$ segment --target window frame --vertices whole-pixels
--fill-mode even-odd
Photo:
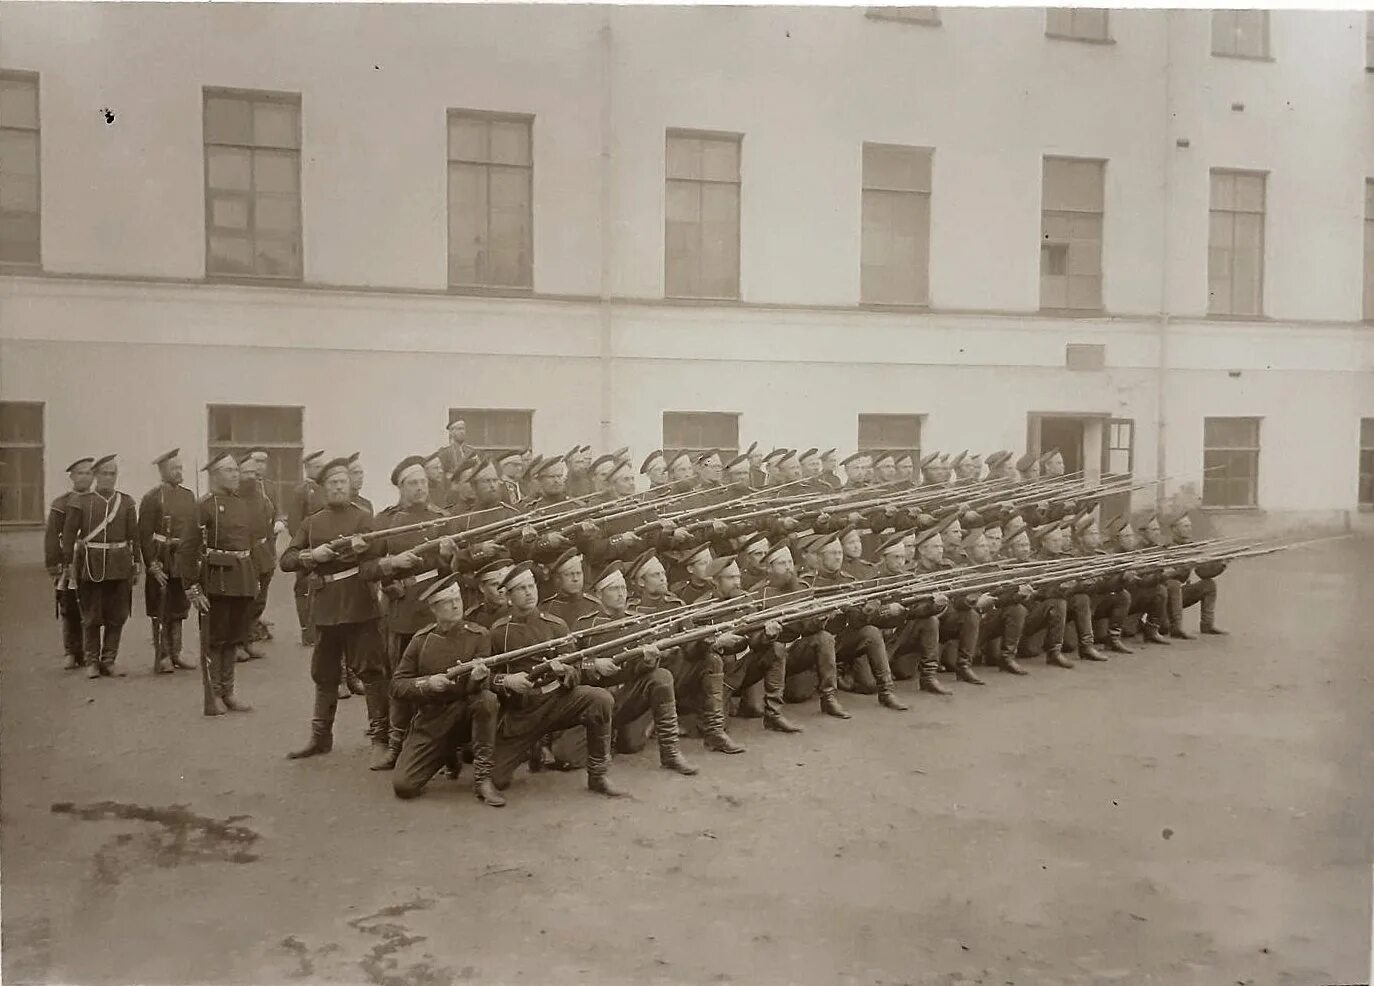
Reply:
[[[1365,207],[1362,227],[1364,239],[1363,268],[1362,320],[1366,322],[1374,322],[1374,178],[1365,178],[1364,185]]]
[[[13,519],[0,519],[0,530],[9,530],[40,527],[45,523],[48,506],[46,483],[46,426],[47,422],[46,403],[42,401],[6,400],[0,402],[0,411],[7,407],[23,407],[38,410],[38,440],[7,439],[0,435],[0,461],[9,449],[38,449],[38,459],[36,487],[35,515],[30,517],[17,517]],[[8,492],[11,487],[0,488],[0,494]],[[29,484],[20,483],[20,488]]]
[[[19,273],[43,270],[42,138],[42,110],[40,74],[36,72],[0,69],[0,80],[15,82],[31,83],[34,91],[35,117],[36,122],[34,128],[5,126],[0,123],[0,129],[33,134],[37,161],[35,180],[35,187],[37,199],[37,235],[35,245],[38,257],[32,261],[0,261],[0,271]]]
[[[1110,417],[1103,420],[1102,452],[1100,473],[1103,481],[1134,476],[1136,435],[1135,419]],[[1123,473],[1115,472],[1110,469],[1112,452],[1126,451],[1127,457],[1127,470]],[[1118,428],[1126,430],[1126,445],[1117,444]]]
[[[1366,11],[1366,30],[1365,39],[1366,61],[1365,68],[1366,72],[1374,73],[1374,10]]]
[[[715,449],[720,452],[723,460],[727,460],[739,454],[740,448],[740,424],[741,412],[713,410],[664,410],[661,417],[661,428],[662,448],[666,454],[672,456],[684,451],[694,456]],[[724,444],[708,445],[683,445],[669,441],[669,416],[678,416],[713,419],[722,422],[729,420],[734,434],[733,445]]]
[[[270,452],[276,450],[289,453],[294,450],[294,469],[289,475],[283,471],[275,477],[264,476],[264,486],[279,514],[284,514],[287,508],[287,500],[293,487],[301,482],[303,471],[305,420],[305,407],[300,405],[253,404],[249,403],[206,403],[206,440],[207,458],[228,451],[238,459],[251,448],[259,446],[269,451],[269,464],[272,460]],[[295,441],[284,441],[252,439],[242,436],[234,437],[227,441],[216,441],[213,416],[219,411],[232,412],[245,409],[260,411],[295,412],[299,426],[299,439]]]
[[[665,128],[664,149],[663,269],[663,281],[664,299],[674,301],[743,302],[743,251],[742,208],[744,171],[743,134],[685,128]],[[669,270],[671,261],[668,238],[669,210],[669,190],[673,182],[690,183],[699,188],[705,185],[733,186],[736,190],[735,203],[735,271],[733,295],[679,294],[671,292]],[[669,142],[675,139],[728,141],[736,144],[737,175],[733,183],[717,179],[689,178],[674,178],[669,174],[668,153]],[[699,221],[698,228],[704,228],[704,222]]]
[[[860,147],[861,190],[859,224],[860,243],[859,260],[859,304],[861,308],[907,310],[928,310],[931,306],[931,286],[930,275],[934,164],[935,148],[929,146],[892,144],[878,141],[863,141]],[[923,287],[922,298],[914,301],[881,301],[868,299],[864,293],[864,280],[865,258],[864,243],[866,228],[864,222],[865,206],[870,192],[886,195],[901,195],[923,200],[925,213],[924,236],[925,269],[912,272],[919,285]],[[894,188],[869,179],[864,162],[869,147],[892,149],[924,155],[927,178],[925,189]]]
[[[1365,512],[1374,511],[1374,417],[1360,418],[1360,432],[1358,438],[1357,495],[1357,509]],[[1367,500],[1364,493],[1367,488],[1369,492]],[[1367,429],[1369,436],[1364,435]]]
[[[865,11],[866,19],[931,27],[943,26],[939,6],[919,7],[893,6],[891,7],[868,7]],[[922,15],[911,13],[900,13],[911,11],[930,11],[930,15]]]
[[[459,294],[525,296],[535,291],[535,220],[534,211],[535,189],[535,114],[450,107],[445,112],[445,202],[446,283],[448,291]],[[487,191],[486,225],[487,243],[491,243],[492,215],[490,187],[493,168],[527,171],[529,193],[526,212],[526,227],[529,231],[528,254],[528,284],[467,283],[455,282],[453,275],[453,211],[452,176],[454,164],[483,167]],[[454,118],[464,118],[494,122],[521,123],[528,127],[529,165],[517,165],[487,161],[477,161],[453,157],[450,135]]]
[[[1269,171],[1250,169],[1214,167],[1208,169],[1209,188],[1208,215],[1209,236],[1207,244],[1208,254],[1206,277],[1208,295],[1206,317],[1213,319],[1252,321],[1267,319],[1266,300],[1268,192]],[[1238,313],[1234,311],[1218,311],[1213,309],[1211,282],[1211,254],[1213,247],[1211,236],[1212,217],[1217,213],[1224,213],[1233,217],[1239,215],[1256,215],[1260,216],[1259,231],[1258,258],[1257,311],[1253,313]],[[1220,210],[1215,207],[1212,185],[1214,178],[1219,175],[1259,178],[1261,182],[1262,209],[1258,213],[1236,209]],[[1232,288],[1228,301],[1230,308],[1235,308],[1235,279],[1233,275],[1227,279]],[[1231,252],[1232,261],[1231,274],[1235,269],[1234,260],[1235,252],[1233,225]]]
[[[1251,511],[1260,509],[1259,499],[1260,459],[1262,448],[1262,416],[1204,416],[1203,421],[1202,464],[1203,470],[1202,477],[1201,506],[1210,511]],[[1249,502],[1242,503],[1230,502],[1222,503],[1208,502],[1208,459],[1209,453],[1247,453],[1251,464]],[[1208,424],[1214,422],[1252,422],[1254,430],[1254,446],[1226,445],[1209,445],[1207,436]],[[1231,475],[1229,466],[1226,475],[1216,478],[1233,485],[1240,479],[1246,478]]]
[[[1211,10],[1209,45],[1211,56],[1253,61],[1274,62],[1270,10],[1259,8],[1228,8]],[[1217,51],[1217,15],[1234,15],[1240,13],[1257,13],[1262,15],[1262,52],[1257,54]]]
[[[448,412],[448,425],[461,417],[471,429],[473,421],[480,421],[483,414],[524,415],[523,424],[526,431],[524,443],[518,445],[482,443],[474,442],[470,434],[465,438],[465,442],[469,447],[487,457],[521,450],[532,447],[533,443],[535,410],[530,408],[468,407],[449,407]]]
[[[856,418],[856,449],[877,452],[909,452],[918,463],[920,458],[926,413],[915,413],[859,412]],[[915,424],[915,445],[902,441],[894,441],[886,439],[880,441],[866,440],[864,430],[866,424],[878,426],[880,431],[882,425],[898,425]]]
[[[1110,45],[1115,44],[1110,17],[1110,8],[1060,7],[1046,7],[1045,12],[1045,37],[1049,39],[1089,44]],[[1074,23],[1080,13],[1087,11],[1100,12],[1102,16],[1103,36],[1077,34],[1073,32]],[[1069,32],[1065,33],[1053,30],[1051,24],[1052,11],[1056,10],[1069,12]]]
[[[1039,238],[1040,258],[1038,279],[1039,289],[1039,312],[1048,314],[1078,316],[1100,315],[1107,311],[1105,294],[1106,198],[1106,169],[1109,159],[1046,154],[1042,158],[1041,205],[1041,226]],[[1051,213],[1071,219],[1077,216],[1096,216],[1099,228],[1097,259],[1098,304],[1094,307],[1076,307],[1069,305],[1069,279],[1073,276],[1068,269],[1071,240],[1064,242],[1065,262],[1064,306],[1045,305],[1045,249],[1049,242],[1046,231],[1047,218]],[[1100,197],[1102,201],[1100,211],[1094,212],[1083,210],[1046,207],[1045,186],[1051,162],[1063,162],[1073,165],[1097,165],[1100,179]]]
[[[303,100],[300,93],[211,86],[203,86],[201,103],[204,217],[205,277],[207,282],[288,285],[304,283],[306,263],[305,240],[305,216],[303,190]],[[212,147],[246,150],[251,155],[259,149],[294,154],[296,178],[296,212],[297,216],[296,245],[300,266],[299,273],[285,275],[236,272],[232,274],[211,270],[211,242],[214,228],[212,187],[210,183],[210,151]],[[296,108],[296,148],[282,148],[209,141],[206,131],[208,104],[211,99],[238,100],[252,105],[259,102],[292,105]],[[246,232],[250,246],[256,255],[257,240],[256,197],[256,164],[250,157],[248,200],[250,204]]]

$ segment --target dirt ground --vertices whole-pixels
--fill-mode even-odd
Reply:
[[[309,762],[282,759],[306,734],[310,695],[305,651],[294,643],[288,583],[278,581],[270,614],[281,632],[267,660],[240,667],[240,692],[257,707],[252,715],[203,719],[196,673],[152,677],[146,620],[130,623],[121,660],[130,677],[92,682],[62,669],[49,592],[37,567],[5,572],[1,790],[5,982],[127,983],[606,984],[1152,984],[1190,986],[1349,983],[1368,981],[1371,880],[1374,543],[1350,541],[1238,564],[1223,579],[1221,617],[1233,636],[1152,648],[1066,672],[1033,661],[1028,679],[992,673],[988,688],[961,686],[952,700],[915,694],[905,715],[850,696],[853,721],[822,720],[812,704],[793,708],[808,729],[798,738],[763,733],[756,719],[732,727],[748,754],[725,758],[686,744],[704,773],[689,779],[658,770],[652,751],[616,761],[615,774],[635,798],[612,803],[586,792],[581,774],[519,774],[501,811],[474,802],[468,782],[440,779],[415,803],[394,800],[387,775],[367,771],[362,698],[341,703],[336,751]]]

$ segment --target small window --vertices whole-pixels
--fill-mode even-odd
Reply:
[[[449,282],[451,286],[532,289],[533,232],[532,179],[532,117],[450,109],[448,119]]]
[[[449,424],[461,419],[467,424],[465,442],[475,450],[488,456],[531,448],[533,410],[520,409],[449,408]]]
[[[1046,36],[1053,38],[1071,40],[1103,42],[1110,40],[1108,21],[1108,10],[1101,8],[1060,8],[1046,8]]]
[[[37,75],[30,73],[0,72],[0,264],[39,267],[41,262],[40,215],[39,87]]]
[[[940,7],[930,6],[926,7],[868,7],[865,15],[871,19],[923,25],[928,26],[940,26]]]
[[[1104,478],[1117,478],[1133,475],[1134,437],[1134,419],[1111,418],[1105,424],[1105,430],[1101,471]]]
[[[1363,317],[1367,320],[1374,320],[1374,179],[1367,179],[1364,186],[1365,200],[1363,231],[1364,235],[1364,264]]]
[[[285,512],[291,490],[301,481],[303,449],[303,408],[290,406],[231,405],[208,405],[208,453],[213,456],[227,451],[239,459],[251,448],[260,446],[268,451],[268,464],[263,487],[280,512]]]
[[[1367,71],[1374,71],[1374,11],[1366,13],[1366,37],[1365,41],[1366,49],[1366,67]]]
[[[1209,315],[1251,316],[1262,314],[1265,240],[1266,176],[1262,173],[1212,169],[1208,259]]]
[[[1213,507],[1253,507],[1257,505],[1257,493],[1260,419],[1245,417],[1210,417],[1204,419],[1203,505]]]
[[[1102,278],[1102,255],[1104,200],[1104,161],[1057,157],[1045,157],[1043,165],[1042,188],[1041,272],[1041,308],[1047,310],[1100,311],[1103,307]]]
[[[861,303],[876,305],[926,305],[929,301],[929,253],[932,150],[925,148],[865,143],[863,147],[862,176]]]
[[[1359,474],[1358,503],[1361,508],[1374,508],[1374,418],[1362,418],[1360,424]]]
[[[35,402],[0,402],[0,523],[40,523],[45,518],[44,477],[44,404]]]
[[[1213,10],[1212,15],[1212,54],[1221,56],[1266,59],[1270,57],[1269,12],[1265,10]]]
[[[1071,370],[1084,371],[1097,371],[1105,368],[1106,361],[1104,344],[1071,344],[1066,344],[1066,368]]]
[[[666,142],[665,292],[668,297],[685,298],[736,299],[740,298],[740,250],[741,136],[668,130]]]
[[[663,449],[668,452],[686,451],[690,453],[697,453],[717,448],[725,459],[738,454],[739,444],[739,415],[735,412],[663,412]]]
[[[302,236],[300,174],[301,125],[299,96],[295,94],[212,89],[204,89],[205,195],[207,249],[206,272],[211,276],[298,280],[302,278]]]
[[[857,448],[867,450],[878,450],[910,452],[916,459],[920,458],[922,415],[908,414],[858,414]]]

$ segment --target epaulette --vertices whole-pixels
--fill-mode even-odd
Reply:
[[[664,601],[677,603],[678,604],[685,605],[685,601],[672,592],[667,592],[664,597]]]
[[[560,618],[539,609],[538,615],[549,622],[557,623],[558,622],[564,622]]]
[[[481,634],[486,634],[488,631],[479,624],[465,621],[461,626],[470,633]]]
[[[464,613],[464,617],[467,618],[478,611],[485,603],[481,602],[469,607]]]
[[[582,597],[588,601],[600,605],[600,600],[596,597],[587,592],[582,593]]]
[[[580,625],[585,621],[593,620],[601,615],[600,610],[596,611],[585,613],[578,617],[576,623]]]
[[[447,512],[431,503],[427,502],[425,503],[426,509],[431,513],[437,516],[447,516]]]
[[[508,614],[500,617],[493,622],[491,629],[493,632],[498,628],[509,624],[511,620],[510,614]]]
[[[437,627],[437,623],[430,623],[418,629],[414,635],[419,636],[434,631]]]

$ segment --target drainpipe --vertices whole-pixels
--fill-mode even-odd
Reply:
[[[600,135],[599,243],[600,247],[599,304],[600,446],[603,451],[616,447],[612,425],[613,317],[611,301],[613,287],[612,278],[613,256],[613,124],[613,37],[611,19],[614,8],[608,5],[603,8],[599,33]]]
[[[1163,141],[1161,259],[1159,310],[1157,323],[1158,361],[1156,369],[1157,395],[1157,424],[1156,479],[1167,476],[1167,390],[1169,359],[1172,251],[1173,246],[1172,215],[1173,208],[1171,174],[1175,152],[1173,117],[1173,32],[1177,14],[1171,10],[1163,10],[1164,28],[1162,126],[1161,137]],[[1159,483],[1155,488],[1156,508],[1163,509],[1167,497],[1165,486]]]

